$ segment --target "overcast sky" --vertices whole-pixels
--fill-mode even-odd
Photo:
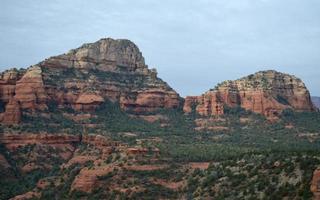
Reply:
[[[48,57],[66,52],[70,49],[78,47],[83,43],[94,42],[104,37],[121,38],[129,39],[137,44],[142,52],[149,67],[157,68],[159,76],[166,81],[178,92],[183,96],[188,95],[198,95],[213,87],[219,82],[238,78],[261,70],[272,69],[296,75],[302,79],[310,90],[312,95],[320,95],[320,0],[314,0],[143,0],[52,0],[48,1],[40,0],[0,0],[0,67],[1,71],[10,67],[27,67]]]

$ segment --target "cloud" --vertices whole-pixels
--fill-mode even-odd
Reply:
[[[157,68],[160,76],[179,92],[183,95],[195,95],[213,87],[216,83],[226,79],[234,79],[264,69],[274,69],[294,74],[302,78],[307,84],[313,94],[320,95],[318,78],[320,74],[319,66],[320,36],[320,1],[316,0],[303,1],[299,0],[228,0],[224,1],[212,0],[185,1],[181,0],[139,0],[135,1],[125,0],[88,1],[82,0],[54,0],[50,1],[32,0],[3,0],[0,10],[0,68],[4,69],[10,66],[26,67],[42,60],[47,57],[65,52],[87,42],[93,42],[103,37],[127,38],[137,43],[144,55],[148,65]]]

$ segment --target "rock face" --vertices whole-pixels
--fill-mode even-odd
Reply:
[[[93,189],[98,187],[98,182],[99,184],[98,178],[113,171],[114,168],[107,166],[103,166],[105,167],[98,167],[93,170],[90,170],[87,168],[82,169],[73,182],[71,186],[71,191],[75,190],[80,191],[86,192],[87,193],[92,192]]]
[[[85,94],[81,94],[76,101],[73,107],[74,109],[82,111],[91,111],[96,109],[100,104],[104,102],[104,100],[101,96],[96,94],[84,93]]]
[[[34,66],[30,67],[22,77],[22,78],[17,81],[16,84],[14,99],[18,101],[19,102],[22,109],[29,109],[34,110],[38,109],[39,110],[43,110],[47,108],[47,104],[48,97],[45,91],[44,84],[42,78],[42,71],[41,67],[37,66]]]
[[[16,83],[22,76],[24,72],[23,70],[12,69],[4,72],[0,75],[0,112],[1,110],[0,117],[0,121],[3,123],[8,124],[19,123],[21,118],[20,107],[19,103],[12,97],[16,94],[15,93]]]
[[[47,110],[50,106],[55,105],[59,108],[72,108],[79,111],[92,112],[100,105],[107,100],[118,102],[123,110],[131,111],[137,114],[145,112],[152,112],[162,108],[175,108],[179,106],[180,102],[180,98],[178,94],[163,81],[157,77],[157,73],[155,69],[148,69],[141,52],[135,44],[128,40],[116,40],[108,38],[102,39],[94,43],[86,44],[65,54],[52,57],[40,63],[30,67],[26,70],[18,70],[14,69],[3,72],[0,76],[0,98],[1,122],[10,124],[19,123],[21,115],[20,110],[26,110],[30,112]]]
[[[74,143],[78,143],[81,141],[81,137],[76,135],[55,134],[32,134],[28,133],[24,134],[12,134],[9,133],[5,134],[0,134],[0,144],[1,144],[5,145],[7,149],[12,150],[14,150],[19,147],[31,144],[36,144],[49,145],[58,146],[69,145]]]
[[[286,108],[291,108],[297,111],[314,111],[315,109],[311,101],[309,92],[302,81],[294,76],[277,72],[272,70],[267,71],[262,71],[234,81],[226,81],[218,85],[213,89],[200,96],[186,97],[184,107],[184,111],[187,113],[194,111],[203,116],[222,115],[226,107],[241,107],[247,110],[262,114],[271,118],[277,116]]]
[[[1,107],[0,111],[5,111],[1,113],[1,121],[6,124],[12,124],[19,123],[21,119],[21,109],[27,109],[32,111],[39,110],[43,110],[47,109],[47,105],[48,97],[45,90],[42,78],[42,69],[38,66],[33,66],[25,70],[19,70],[13,69],[3,72],[0,77],[0,97]]]
[[[313,199],[316,200],[320,200],[320,170],[319,168],[314,171],[313,176],[311,183],[310,190],[313,194]]]
[[[19,147],[32,144],[51,145],[55,146],[64,145],[84,143],[93,145],[96,148],[102,150],[108,149],[110,147],[117,147],[121,146],[120,143],[110,140],[110,139],[100,135],[88,134],[90,135],[81,135],[59,134],[35,134],[27,133],[17,134],[8,133],[4,134],[0,134],[0,144],[4,144],[8,150],[13,150]]]
[[[32,191],[25,193],[26,194],[19,195],[15,197],[10,199],[11,200],[22,200],[37,199],[41,197],[41,195],[40,194],[34,191]]]
[[[15,124],[20,122],[21,120],[21,114],[20,105],[18,101],[13,98],[9,100],[9,101],[5,107],[5,111],[2,116],[2,122],[5,124]]]
[[[314,105],[319,109],[320,109],[320,97],[313,97],[311,98]]]
[[[136,45],[128,40],[116,40],[108,38],[93,43],[85,44],[64,54],[52,57],[30,67],[26,70],[11,69],[0,74],[0,122],[4,124],[16,124],[20,122],[25,112],[32,113],[58,109],[71,109],[82,112],[92,113],[106,101],[117,102],[122,109],[136,115],[142,115],[146,113],[154,112],[162,108],[170,109],[179,107],[181,103],[181,98],[167,83],[158,78],[156,70],[148,68],[141,53]],[[213,89],[200,96],[186,97],[184,105],[184,112],[189,113],[194,111],[203,116],[222,115],[226,107],[239,107],[259,113],[271,118],[278,115],[284,109],[291,108],[297,111],[311,111],[315,110],[308,91],[301,80],[293,76],[269,70],[260,72],[234,81],[226,81],[218,85]]]

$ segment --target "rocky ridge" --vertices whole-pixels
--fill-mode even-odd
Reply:
[[[136,114],[155,111],[162,108],[177,108],[180,104],[180,97],[169,85],[157,77],[157,73],[155,69],[148,69],[141,52],[135,44],[128,40],[116,40],[108,38],[102,39],[94,43],[86,44],[65,54],[49,58],[37,64],[30,67],[26,70],[20,70],[14,69],[3,72],[0,76],[0,99],[2,107],[2,112],[0,118],[1,122],[7,124],[19,123],[21,120],[21,114],[25,111],[33,112],[46,110],[54,105],[58,108],[71,108],[78,111],[91,112],[95,110],[101,104],[106,101],[118,102],[122,109]]]
[[[314,111],[315,109],[311,101],[310,94],[303,82],[294,76],[271,70],[266,71],[262,71],[234,81],[226,81],[217,85],[214,89],[212,89],[200,96],[190,96],[185,98],[184,111],[187,113],[194,111],[200,115],[205,116],[210,116],[223,115],[225,108],[229,108],[240,107],[253,112],[262,114],[269,118],[277,117],[283,110],[290,108],[296,111]]]
[[[108,38],[93,43],[85,44],[64,54],[49,58],[24,70],[11,69],[0,74],[0,121],[4,124],[16,124],[22,121],[22,116],[26,113],[44,112],[49,113],[58,109],[67,109],[85,113],[93,113],[101,105],[108,101],[117,103],[123,110],[135,115],[146,116],[161,109],[178,109],[182,103],[182,98],[168,84],[157,77],[156,69],[149,69],[145,62],[141,52],[135,44],[128,40],[116,40]],[[294,76],[270,70],[256,73],[234,81],[226,81],[219,84],[213,89],[199,96],[186,96],[183,108],[185,113],[195,112],[203,116],[216,116],[224,114],[226,108],[240,107],[264,115],[270,119],[276,118],[283,110],[290,108],[296,111],[312,111],[316,110],[311,101],[310,94],[303,82]]]

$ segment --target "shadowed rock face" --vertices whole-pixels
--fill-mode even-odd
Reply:
[[[102,39],[94,43],[86,44],[65,54],[52,57],[31,67],[26,70],[9,70],[1,74],[0,79],[0,97],[2,109],[1,120],[3,122],[11,124],[20,122],[21,115],[20,110],[37,111],[42,111],[48,109],[49,104],[54,104],[61,108],[72,108],[76,110],[89,112],[93,111],[106,100],[118,101],[122,109],[129,110],[138,114],[145,112],[155,111],[161,108],[175,108],[179,106],[180,102],[180,98],[178,94],[163,81],[157,77],[157,73],[155,69],[148,69],[141,52],[135,44],[128,40],[116,40],[108,38],[109,39]]]
[[[314,111],[315,109],[311,101],[309,92],[302,81],[294,76],[277,72],[272,70],[267,71],[262,71],[234,81],[226,81],[218,85],[213,89],[200,96],[194,97],[186,97],[184,107],[184,111],[188,113],[195,109],[197,113],[204,116],[219,115],[223,113],[225,107],[239,107],[259,113],[271,118],[281,113],[284,109],[291,108],[297,111]]]
[[[21,119],[21,114],[20,105],[17,100],[16,101],[13,97],[12,99],[10,99],[8,103],[7,103],[5,107],[5,111],[1,116],[1,121],[5,124],[12,124],[19,123]]]

